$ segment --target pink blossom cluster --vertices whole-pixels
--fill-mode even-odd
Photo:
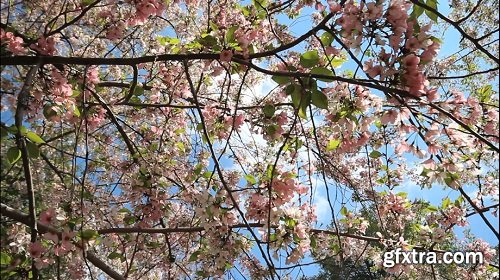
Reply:
[[[444,218],[440,219],[440,223],[445,227],[447,227],[455,225],[462,226],[462,227],[467,225],[468,224],[467,220],[465,216],[466,214],[466,210],[453,205],[450,205],[449,207],[443,210],[443,217]]]
[[[177,88],[179,90],[175,90],[171,96],[172,99],[175,100],[178,98],[185,98],[191,96],[191,93],[188,84],[182,80],[179,80],[178,73],[182,72],[182,68],[178,65],[161,65],[159,71],[159,76],[161,77],[162,85],[168,88],[173,87]]]
[[[126,27],[126,25],[123,21],[119,21],[117,22],[107,29],[106,34],[106,38],[110,40],[115,41],[121,39],[124,35]]]
[[[231,116],[226,116],[224,119],[224,126],[226,130],[230,130],[232,126],[235,130],[239,131],[244,123],[245,121],[245,116],[242,114],[237,114],[235,117]]]
[[[341,17],[336,20],[336,24],[341,25],[342,29],[341,33],[344,41],[349,47],[354,48],[360,45],[363,37],[362,34],[363,27],[362,14],[361,7],[355,5],[353,1],[348,1],[344,6],[343,11]]]
[[[232,58],[233,54],[231,50],[223,50],[220,54],[220,61],[225,62],[230,62]]]
[[[405,1],[399,0],[395,1],[392,1],[387,11],[386,16],[388,22],[391,26],[393,33],[389,38],[390,45],[394,50],[398,49],[403,39],[402,36],[407,30],[409,26],[408,15],[408,11],[411,6],[411,4]]]
[[[290,253],[286,259],[285,264],[293,264],[298,263],[311,248],[310,245],[310,241],[307,239],[302,239],[301,241],[297,242],[296,247],[292,249],[291,253]]]
[[[410,20],[408,14],[411,4],[405,1],[391,1],[385,16],[387,22],[392,30],[392,34],[388,37],[389,45],[392,49],[394,53],[398,53],[403,44],[406,51],[406,55],[398,58],[393,54],[386,53],[386,49],[382,48],[379,55],[379,60],[387,64],[385,66],[376,64],[372,59],[365,61],[363,69],[369,77],[374,78],[378,76],[382,79],[393,74],[397,73],[393,67],[396,58],[400,61],[402,72],[402,79],[404,84],[411,94],[417,96],[421,96],[430,91],[430,98],[433,99],[436,92],[432,89],[428,89],[429,83],[425,77],[422,70],[423,65],[433,60],[436,56],[439,49],[440,45],[436,40],[432,40],[427,34],[431,26],[430,24],[421,27],[418,33],[414,33],[415,20]],[[349,34],[363,29],[359,25],[367,19],[372,21],[382,17],[382,5],[378,5],[374,3],[367,3],[367,11],[361,13],[364,3],[357,7],[348,3],[344,8],[344,13],[337,21],[342,27],[342,32],[346,32]],[[350,47],[360,45],[352,38],[347,38]],[[385,42],[380,37],[376,37],[376,41],[378,45],[384,46]]]
[[[387,215],[388,213],[403,214],[408,211],[408,199],[402,196],[397,195],[391,192],[387,195],[383,197],[384,203],[379,204],[379,210],[381,215]]]
[[[87,72],[86,75],[86,81],[93,86],[100,82],[99,74],[99,70],[97,66],[93,66],[89,67]]]
[[[409,118],[410,113],[409,109],[405,108],[404,108],[399,111],[397,110],[389,110],[385,112],[384,113],[381,118],[381,123],[384,124],[394,124],[407,119]]]
[[[134,2],[136,10],[136,15],[127,22],[129,26],[133,26],[140,25],[144,24],[150,16],[161,16],[164,11],[166,7],[164,1],[158,0],[135,0]]]
[[[55,262],[54,258],[49,257],[44,254],[47,252],[47,248],[44,247],[40,241],[30,243],[28,249],[28,253],[29,253],[31,257],[35,259],[35,266],[39,269],[45,268],[51,265]]]
[[[429,83],[424,76],[419,66],[420,62],[420,58],[414,54],[410,54],[402,58],[402,64],[405,70],[403,77],[405,85],[409,88],[409,92],[413,95],[417,96],[421,96],[426,93],[425,89],[429,84]]]
[[[269,133],[264,135],[264,138],[268,140],[275,140],[280,138],[285,132],[286,131],[282,128],[288,123],[288,117],[286,111],[282,111],[282,112],[274,116],[273,115],[272,121],[271,119],[273,129],[272,129],[265,131],[265,132]]]
[[[54,36],[46,38],[42,36],[38,39],[36,43],[30,45],[30,48],[38,52],[43,55],[52,56],[56,54],[57,53],[56,44],[58,40]]]
[[[48,232],[43,234],[43,238],[48,241],[52,241],[52,243],[36,241],[31,243],[28,248],[28,252],[35,260],[35,264],[38,269],[47,267],[54,263],[54,259],[47,252],[50,245],[55,256],[62,256],[76,249],[72,242],[75,233],[66,228],[60,235],[53,232]],[[55,224],[57,214],[55,208],[49,208],[40,214],[39,222],[48,226],[54,226]]]
[[[470,251],[477,252],[482,252],[484,260],[483,266],[485,267],[495,259],[496,253],[495,249],[490,247],[488,243],[481,239],[475,239],[473,242],[467,245],[467,249]]]
[[[43,234],[43,238],[47,240],[51,240],[54,244],[53,251],[56,256],[61,256],[67,254],[67,253],[76,249],[72,242],[72,239],[76,234],[68,229],[67,229],[61,233],[61,239],[59,239],[58,235],[54,233],[50,232]]]
[[[69,84],[65,76],[62,75],[58,70],[54,69],[53,69],[51,73],[52,81],[53,79],[52,94],[56,97],[53,99],[56,104],[61,105],[66,104],[69,100],[70,102],[70,98],[73,94],[72,86]]]
[[[7,48],[12,54],[17,55],[21,55],[27,53],[27,52],[26,48],[22,45],[24,45],[24,40],[20,37],[15,36],[12,32],[6,32],[2,29],[0,29],[0,44],[2,45],[7,44]]]
[[[485,133],[486,133],[492,136],[489,138],[493,141],[498,143],[500,139],[500,137],[498,137],[499,121],[499,113],[498,111],[493,109],[489,109],[487,113],[486,122],[486,124],[484,128]]]
[[[270,32],[270,23],[266,20],[258,20],[254,22],[250,22],[243,14],[236,9],[228,9],[225,7],[220,7],[217,11],[218,15],[215,19],[214,23],[219,27],[219,32],[218,36],[225,37],[228,29],[235,26],[239,27],[234,32],[234,41],[238,43],[238,47],[242,48],[234,52],[240,54],[244,57],[248,57],[250,53],[249,45],[253,45],[256,51],[262,43],[263,44],[269,40]],[[220,57],[221,61],[229,61],[233,54],[232,50],[224,50]]]
[[[281,205],[285,203],[290,202],[293,198],[296,193],[300,195],[304,194],[308,192],[308,188],[305,186],[298,183],[292,178],[293,174],[289,173],[290,172],[286,172],[282,174],[277,178],[273,179],[272,187],[273,191],[277,194],[277,198],[275,200],[277,205]]]
[[[361,234],[365,234],[366,231],[369,225],[369,222],[364,218],[351,212],[347,212],[346,218],[341,220],[342,224],[346,226],[347,230],[349,230],[353,229],[357,231]]]
[[[67,78],[63,74],[63,73],[56,69],[51,70],[52,85],[51,88],[51,94],[47,96],[51,99],[51,104],[46,106],[46,110],[51,113],[49,119],[52,121],[58,121],[62,118],[67,121],[73,123],[78,120],[75,116],[75,112],[77,109],[73,92],[72,85],[68,83]]]
[[[248,219],[252,219],[258,221],[262,221],[268,218],[269,200],[268,198],[261,194],[253,193],[255,194],[251,194],[247,201],[248,206],[247,207],[247,211],[245,215]]]
[[[95,129],[101,125],[105,119],[106,117],[106,110],[103,108],[101,107],[94,112],[88,113],[86,121],[90,129]]]
[[[269,29],[268,21],[261,21],[258,26],[254,26],[250,25],[245,29],[241,28],[235,31],[235,38],[239,45],[242,49],[241,53],[246,59],[250,53],[249,45],[253,44],[255,48],[260,42],[265,42],[269,33],[264,32]]]

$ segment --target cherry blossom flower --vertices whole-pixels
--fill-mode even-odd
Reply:
[[[232,58],[233,54],[231,50],[225,50],[220,53],[220,60],[224,62],[230,62]]]
[[[1,44],[7,43],[7,48],[12,54],[17,55],[21,55],[27,53],[27,49],[22,45],[24,45],[24,41],[21,37],[13,36],[15,35],[11,32],[6,32],[2,29],[0,29],[0,40]]]
[[[57,53],[57,49],[55,47],[56,42],[57,44],[57,39],[54,37],[50,37],[46,38],[42,36],[38,39],[37,43],[33,44],[30,45],[30,48],[37,51],[41,54],[43,55],[52,56],[56,54]]]
[[[45,211],[43,211],[40,215],[39,222],[45,225],[51,225],[55,220],[56,216],[56,212],[54,208],[50,208]]]
[[[41,245],[40,241],[35,241],[37,242],[30,243],[28,250],[28,251],[33,258],[40,258],[43,253],[46,252],[46,248]]]

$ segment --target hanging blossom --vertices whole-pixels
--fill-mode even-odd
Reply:
[[[140,0],[138,1],[134,1],[136,10],[136,15],[127,22],[129,26],[133,26],[140,25],[144,24],[150,16],[161,16],[165,10],[165,6],[164,1],[158,0]]]
[[[35,43],[30,45],[30,48],[37,51],[38,52],[43,55],[52,56],[56,54],[57,54],[56,44],[58,41],[58,39],[52,36],[47,38],[43,37],[38,38],[37,43]]]
[[[17,55],[27,54],[27,49],[23,46],[24,44],[24,40],[20,37],[15,36],[12,32],[6,32],[2,29],[0,29],[0,44],[2,45],[6,44],[8,49],[12,54]]]

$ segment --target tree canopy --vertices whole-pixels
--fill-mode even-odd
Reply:
[[[23,1],[1,0],[0,47],[1,63],[1,276],[16,279],[249,279],[295,279],[314,275],[306,267],[320,262],[326,270],[316,279],[493,279],[498,276],[499,103],[498,98],[499,51],[498,0],[454,1],[445,4],[432,0],[355,1],[265,0],[73,0]],[[446,251],[473,251],[483,253],[484,264],[416,265],[383,266],[383,253],[397,248],[442,254]]]

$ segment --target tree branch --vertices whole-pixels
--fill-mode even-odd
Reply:
[[[87,251],[86,253],[86,257],[92,264],[100,269],[112,278],[116,280],[123,280],[127,279],[114,270],[101,260],[97,256],[91,252]],[[22,223],[26,225],[31,225],[32,221],[29,216],[2,203],[0,203],[0,213],[4,216],[16,221]],[[52,226],[48,226],[44,224],[37,222],[37,226],[40,233],[50,232],[61,236],[62,232]],[[81,245],[77,243],[74,244],[81,249]]]

